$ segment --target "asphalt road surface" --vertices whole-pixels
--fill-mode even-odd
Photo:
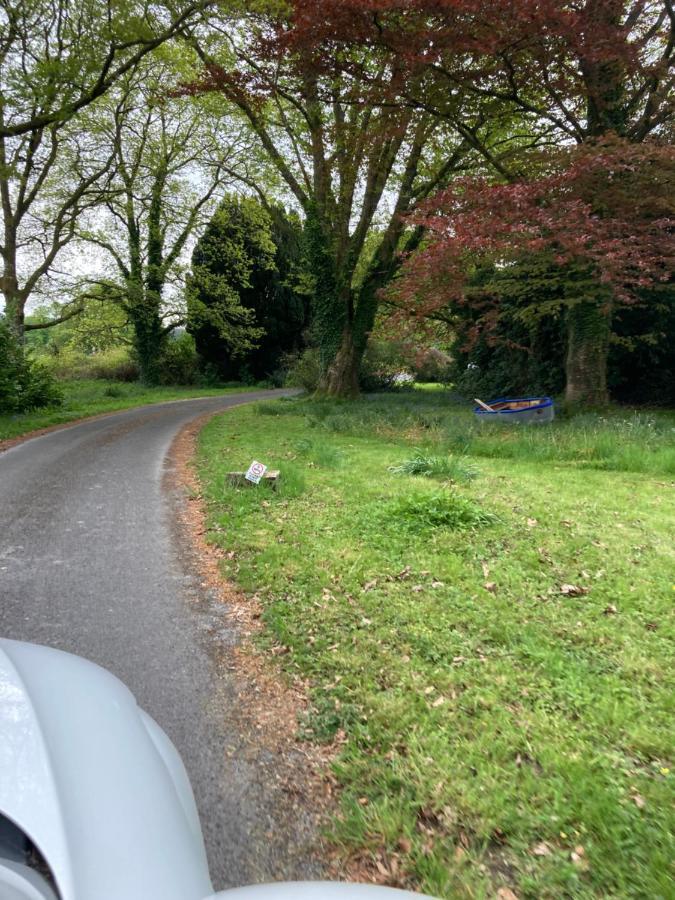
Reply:
[[[40,436],[0,453],[0,634],[73,652],[104,666],[120,677],[176,744],[188,769],[200,812],[215,889],[268,880],[310,878],[319,874],[302,847],[311,845],[311,824],[299,812],[283,813],[278,791],[270,784],[274,760],[237,729],[234,675],[216,664],[212,641],[225,645],[233,639],[224,608],[212,599],[186,561],[173,528],[172,497],[162,489],[166,453],[180,428],[199,415],[272,395],[272,391],[168,403],[117,413]]]

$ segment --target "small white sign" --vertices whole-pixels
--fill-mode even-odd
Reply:
[[[245,475],[246,479],[256,484],[258,484],[267,470],[267,466],[255,460],[254,460],[249,467],[249,468]]]

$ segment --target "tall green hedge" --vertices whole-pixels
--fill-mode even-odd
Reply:
[[[303,266],[302,227],[297,216],[289,216],[280,208],[265,208],[255,198],[230,196],[221,203],[194,249],[187,293],[188,330],[193,336],[205,371],[221,379],[256,380],[273,376],[286,354],[299,352],[305,346],[304,333],[309,324],[311,285]]]

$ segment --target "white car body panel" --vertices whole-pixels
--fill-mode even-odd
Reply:
[[[405,900],[432,900],[421,895],[381,886],[340,882],[287,882],[280,883],[256,885],[234,889],[219,893],[205,900]]]
[[[21,828],[39,848],[52,869],[62,900],[200,900],[212,893],[204,847],[188,779],[176,750],[156,724],[141,712],[129,690],[107,671],[78,657],[52,649],[0,639],[0,811]]]
[[[58,900],[50,887],[43,878],[30,868],[21,864],[3,860],[0,866],[0,900]]]
[[[18,827],[36,846],[53,874],[58,890],[58,899],[41,873],[15,859],[10,840],[0,841],[0,900],[348,900],[392,900],[420,896],[376,886],[321,882],[259,885],[213,894],[198,816],[190,783],[177,751],[160,727],[138,707],[131,692],[109,672],[76,656],[37,645],[0,639],[0,815]]]
[[[7,641],[0,644],[0,810],[31,837],[36,846],[49,851],[50,863],[65,896],[74,894],[69,862],[67,842],[61,816],[61,808],[49,758],[35,710],[18,673],[5,649]]]

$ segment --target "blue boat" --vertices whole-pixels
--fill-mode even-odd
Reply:
[[[480,405],[474,408],[474,413],[479,421],[496,421],[514,424],[522,423],[531,424],[539,424],[550,423],[554,418],[554,403],[551,397],[530,397],[528,398],[499,398],[486,403],[476,400]]]

